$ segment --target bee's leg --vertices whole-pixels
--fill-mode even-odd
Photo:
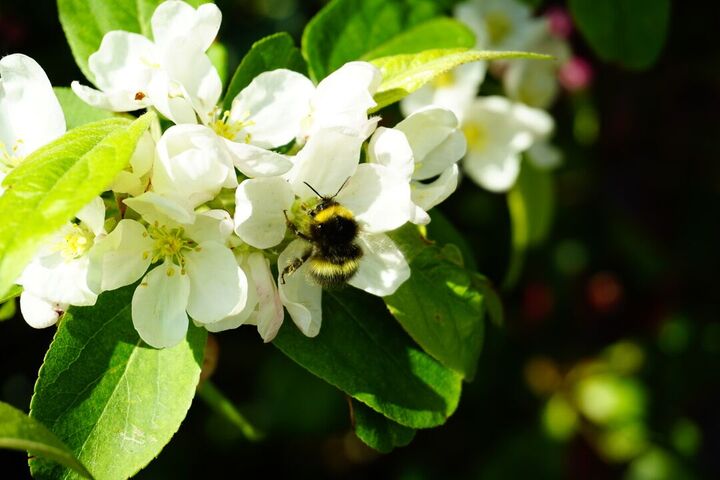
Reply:
[[[286,224],[289,229],[293,232],[293,234],[302,239],[307,241],[311,241],[311,239],[306,235],[298,230],[297,226],[291,221],[290,220],[287,215],[287,210],[283,210],[284,215],[286,220]]]
[[[312,253],[312,249],[308,249],[301,257],[295,259],[285,267],[281,273],[281,283],[285,285],[285,276],[291,274],[301,267],[310,257]]]

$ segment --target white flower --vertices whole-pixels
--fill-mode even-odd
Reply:
[[[37,149],[62,135],[66,129],[64,115],[47,76],[41,67],[31,58],[21,54],[11,54],[0,59],[0,184],[8,172],[20,163],[22,159]],[[0,186],[0,195],[4,192]]]
[[[518,0],[471,0],[457,5],[454,10],[454,16],[472,29],[475,34],[479,45],[490,50],[503,50],[510,51],[521,50],[526,43],[529,27],[535,21],[532,17],[530,8]]]
[[[27,323],[36,328],[43,328],[55,324],[61,311],[66,310],[69,305],[84,306],[94,305],[99,292],[91,288],[89,275],[93,250],[102,243],[101,239],[104,235],[105,209],[102,198],[98,197],[76,214],[80,223],[68,223],[46,243],[42,250],[24,270],[17,283],[24,287],[20,303],[23,315]]]
[[[417,224],[427,224],[430,220],[427,211],[446,199],[457,188],[459,173],[457,163],[466,153],[467,144],[464,134],[459,129],[458,121],[452,111],[436,107],[428,107],[411,115],[392,129],[382,127],[378,129],[371,139],[368,150],[368,158],[369,162],[388,166],[395,169],[411,181],[412,201],[415,205],[414,214],[410,221]]]
[[[175,123],[197,123],[196,113],[203,120],[214,109],[220,96],[222,87],[220,78],[205,52],[209,48],[217,34],[221,21],[221,12],[213,3],[204,4],[196,9],[181,1],[167,1],[160,4],[155,11],[151,20],[154,42],[139,34],[122,31],[111,31],[104,36],[99,50],[89,57],[89,67],[93,74],[99,91],[73,81],[72,87],[76,94],[90,105],[113,111],[131,111],[152,106]]]
[[[459,121],[462,122],[468,105],[477,95],[485,76],[486,66],[485,62],[475,62],[463,65],[438,77],[403,99],[400,104],[401,110],[404,116],[408,116],[413,113],[429,106],[436,106],[448,109],[454,113]]]
[[[359,164],[363,136],[336,129],[317,131],[294,159],[294,166],[284,177],[247,179],[238,186],[236,197],[235,231],[242,240],[255,248],[269,248],[280,244],[288,233],[284,211],[291,215],[304,215],[303,209],[319,200],[309,185],[323,196],[330,197],[351,212],[360,229],[356,241],[363,252],[358,271],[347,283],[377,296],[391,295],[409,276],[409,268],[403,255],[385,233],[402,225],[412,218],[414,213],[407,176],[394,168],[378,164]],[[308,336],[318,335],[321,322],[321,287],[313,283],[305,274],[306,264],[279,283],[280,298],[296,324]],[[307,241],[298,239],[291,242],[278,258],[278,267],[281,272],[292,261],[302,256],[309,246]]]
[[[503,84],[506,94],[512,99],[526,104],[532,107],[545,109],[551,106],[555,99],[559,90],[558,73],[559,67],[570,59],[571,51],[566,41],[551,34],[547,18],[536,21],[529,29],[528,36],[522,50],[551,55],[555,58],[550,61],[524,60],[516,60],[509,62],[503,76]]]
[[[499,96],[480,97],[470,105],[463,128],[468,144],[468,152],[463,164],[464,170],[479,185],[493,192],[501,192],[509,190],[517,179],[520,169],[521,153],[527,151],[536,141],[544,141],[552,132],[554,125],[552,117],[542,110],[534,109]]]
[[[158,348],[171,347],[184,339],[188,328],[188,315],[198,324],[205,326],[221,320],[244,309],[248,298],[246,275],[236,262],[232,252],[225,244],[232,232],[232,222],[226,211],[210,210],[196,214],[193,223],[181,224],[159,213],[153,216],[147,227],[137,221],[125,219],[109,234],[95,253],[94,271],[91,276],[92,285],[98,290],[105,291],[133,283],[142,276],[151,265],[156,265],[145,277],[134,293],[132,303],[133,323],[141,338],[150,345]]]
[[[320,82],[308,98],[309,104],[309,114],[302,120],[302,129],[299,139],[301,144],[321,130],[331,128],[343,128],[359,133],[364,138],[368,137],[374,127],[374,123],[368,123],[368,110],[376,105],[373,97],[381,82],[381,72],[373,65],[367,62],[353,61],[345,64]]]

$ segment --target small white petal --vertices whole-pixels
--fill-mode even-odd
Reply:
[[[89,105],[101,109],[116,112],[126,112],[138,110],[146,107],[152,104],[149,98],[146,98],[141,101],[135,100],[137,92],[113,90],[114,91],[103,92],[81,84],[76,81],[72,81],[71,86],[74,93],[82,100]]]
[[[274,339],[283,322],[284,314],[282,302],[279,295],[277,286],[272,274],[268,260],[260,253],[255,252],[249,255],[247,259],[247,263],[252,280],[255,286],[257,297],[257,311],[253,319],[264,342],[269,342]]]
[[[262,249],[273,247],[281,242],[285,236],[286,230],[286,220],[283,212],[290,209],[295,198],[291,188],[287,181],[279,177],[270,177],[244,180],[238,187],[236,192],[235,231],[242,240],[254,247]]]
[[[97,197],[76,214],[76,217],[88,227],[96,236],[104,233],[105,211],[105,205],[101,197]]]
[[[336,197],[337,201],[352,212],[357,220],[361,222],[363,231],[374,233],[390,231],[401,226],[410,219],[414,210],[414,206],[411,201],[411,193],[408,179],[397,171],[382,165],[368,163],[359,165],[356,172]]]
[[[376,296],[385,296],[393,294],[410,276],[410,268],[403,254],[388,236],[383,234],[360,235],[357,240],[364,253],[357,273],[350,279],[349,284]]]
[[[369,63],[356,61],[347,63],[321,81],[318,85],[312,104],[313,108],[310,133],[311,136],[320,129],[338,127],[345,127],[356,131],[360,130],[367,120],[367,111],[376,105],[373,96],[381,81],[381,73],[376,67]]]
[[[489,191],[498,193],[507,191],[513,186],[519,174],[520,168],[520,156],[507,148],[498,148],[479,153],[470,151],[463,162],[463,166],[466,173],[478,184]]]
[[[20,307],[24,320],[32,327],[38,329],[46,328],[56,324],[61,312],[68,308],[67,304],[62,305],[45,300],[27,291],[23,291],[20,297]]]
[[[402,131],[395,129],[380,127],[375,132],[370,141],[368,148],[368,161],[389,167],[396,170],[403,176],[409,179],[412,175],[415,167],[415,163],[412,150],[406,136]]]
[[[188,328],[188,318],[186,312],[186,308],[190,291],[190,281],[187,275],[181,274],[179,267],[169,262],[165,262],[148,273],[139,286],[135,290],[132,301],[132,320],[135,328],[140,336],[147,344],[156,348],[165,348],[175,346],[185,338]]]
[[[192,47],[185,47],[186,43],[181,42],[176,45],[163,56],[163,67],[167,77],[166,81],[169,88],[167,92],[167,100],[173,116],[169,117],[179,123],[197,123],[194,114],[185,113],[186,105],[178,103],[182,96],[203,122],[210,118],[212,113],[215,109],[222,92],[222,84],[219,74],[206,54],[201,51],[193,52]],[[182,108],[182,114],[175,108]],[[151,88],[150,93],[154,93]],[[159,110],[164,114],[163,110]]]
[[[112,92],[127,92],[127,99],[134,99],[137,93],[147,94],[147,87],[153,75],[153,70],[159,66],[159,57],[154,44],[148,39],[140,34],[117,30],[109,32],[103,38],[99,50],[91,55],[88,60],[89,67],[95,76],[95,83],[99,89],[112,95]],[[136,109],[142,104],[140,99],[132,109]]]
[[[156,70],[153,75],[146,88],[153,106],[164,116],[176,124],[196,124],[198,119],[190,95],[185,87],[180,83],[173,80],[165,70]]]
[[[66,128],[64,115],[47,76],[39,64],[29,57],[21,54],[14,54],[3,57],[0,62],[0,142],[11,156],[24,157],[63,134]],[[0,145],[0,156],[3,149]]]
[[[457,187],[459,178],[459,168],[457,164],[453,164],[434,181],[430,183],[413,182],[412,187],[412,200],[424,213],[415,212],[420,213],[420,217],[413,220],[413,223],[420,224],[424,224],[428,222],[429,218],[424,212],[429,210],[449,197],[454,192]]]
[[[323,196],[333,196],[340,188],[355,172],[358,166],[363,139],[357,135],[351,134],[335,129],[328,129],[317,132],[297,155],[292,168],[284,177],[289,181],[295,194],[302,199],[317,196],[305,183],[307,183]]]
[[[458,131],[458,122],[456,117],[450,110],[434,107],[429,107],[413,114],[398,124],[395,128],[405,133],[412,150],[417,164],[413,178],[420,180],[431,178],[438,175],[465,155],[467,147],[467,143],[463,134]]]
[[[132,171],[138,177],[142,176],[150,172],[154,163],[156,143],[149,131],[146,131],[141,137],[130,160]]]
[[[232,159],[236,168],[245,175],[249,177],[267,177],[276,176],[284,174],[290,170],[293,165],[287,156],[274,152],[249,144],[234,142],[224,139],[224,144],[230,153]]]
[[[157,221],[165,224],[168,218],[182,224],[190,224],[195,220],[195,215],[190,205],[185,205],[179,204],[176,200],[167,198],[154,192],[148,191],[137,197],[131,198],[127,198],[122,202],[124,203],[142,216],[144,220],[150,223]]]
[[[304,75],[285,69],[279,69],[260,74],[233,99],[230,121],[249,123],[238,140],[243,141],[245,133],[250,134],[249,143],[267,149],[276,148],[287,144],[299,135],[302,120],[308,115],[310,108],[310,101],[315,89],[313,83]]]
[[[142,277],[150,266],[152,251],[154,244],[142,224],[133,220],[123,219],[118,224],[113,231],[94,245],[90,252],[89,279],[89,285],[97,293],[116,289],[133,283]]]
[[[240,290],[237,264],[231,250],[223,245],[211,241],[202,243],[195,249],[184,255],[186,263],[185,267],[190,281],[190,293],[187,306],[187,312],[195,321],[204,324],[216,322],[227,317],[246,293]]]
[[[228,212],[220,209],[207,210],[197,214],[194,223],[185,226],[185,231],[187,236],[199,244],[208,241],[219,243],[224,245],[228,240],[233,231],[233,222]]]
[[[255,291],[246,274],[242,268],[238,267],[238,287],[242,294],[236,306],[228,316],[218,321],[202,325],[210,332],[219,332],[234,329],[242,325],[247,323],[257,304],[257,297]]]
[[[18,281],[27,291],[50,302],[83,306],[95,305],[97,295],[88,284],[89,257],[87,255],[74,259],[66,260],[59,251],[48,255],[36,257],[25,269]]]
[[[281,253],[278,259],[278,268],[279,272],[278,283],[278,289],[281,300],[291,317],[293,321],[303,334],[309,337],[315,337],[319,333],[322,321],[322,288],[310,282],[306,276],[307,263],[302,266],[290,275],[286,275],[283,283],[281,277],[283,269],[296,259],[302,256],[308,245],[301,240],[295,240]]]
[[[186,3],[181,1],[165,1],[158,6],[152,16],[151,23],[154,38],[157,43],[166,47],[171,47],[180,39],[191,39],[191,45],[203,52],[209,48],[217,35],[222,19],[221,11],[213,3],[203,4],[196,10]]]

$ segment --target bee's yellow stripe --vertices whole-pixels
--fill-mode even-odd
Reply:
[[[354,218],[352,212],[346,208],[340,205],[332,205],[322,210],[315,215],[314,220],[319,223],[323,223],[329,220],[335,216],[343,217],[351,220]]]
[[[313,257],[310,262],[310,267],[315,275],[323,277],[348,276],[354,273],[359,268],[359,263],[357,259],[349,259],[340,264],[331,262],[321,258]]]

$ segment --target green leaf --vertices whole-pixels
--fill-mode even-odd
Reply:
[[[0,303],[0,321],[5,321],[14,318],[17,310],[16,303],[14,299],[4,303]]]
[[[412,275],[393,295],[383,298],[392,314],[413,339],[427,352],[446,366],[462,374],[465,378],[470,379],[474,376],[482,346],[484,329],[483,320],[485,309],[483,296],[474,286],[472,273],[461,266],[440,247],[423,238],[416,226],[408,224],[392,233],[391,237],[406,256],[411,268]]]
[[[284,68],[305,74],[307,67],[300,51],[294,44],[292,37],[286,33],[282,32],[264,38],[253,44],[234,74],[227,91],[224,102],[224,109],[229,110],[235,97],[243,89],[259,74],[267,71]]]
[[[442,14],[445,4],[434,0],[333,0],[318,13],[307,25],[303,34],[302,43],[303,54],[307,60],[311,77],[314,81],[319,81],[347,62],[360,59],[366,54],[392,40],[394,37],[412,27]]]
[[[180,426],[191,404],[199,378],[207,332],[191,324],[186,340],[174,348],[158,350],[145,345],[132,326],[130,305],[135,285],[100,295],[95,306],[70,309],[63,318],[40,371],[31,405],[31,416],[51,428],[93,475],[104,480],[123,479],[132,476],[156,457]],[[32,475],[39,479],[74,478],[72,472],[38,458],[30,461]]]
[[[0,296],[0,303],[3,303],[13,299],[21,295],[23,288],[18,285],[12,285],[5,293],[5,294]]]
[[[138,141],[155,117],[155,113],[148,113],[133,122],[120,118],[104,120],[79,127],[34,152],[6,177],[3,183],[7,191],[0,197],[0,260],[0,292],[6,292],[32,258],[46,236],[56,231],[94,198],[106,190],[118,173],[127,166]]]
[[[415,430],[401,425],[387,418],[354,399],[350,401],[351,415],[353,422],[353,426],[355,433],[359,439],[372,448],[382,453],[390,453],[394,448],[406,446],[411,442],[415,435]]]
[[[427,225],[428,237],[432,240],[444,245],[454,245],[459,249],[462,255],[463,265],[468,269],[472,271],[477,271],[477,264],[473,250],[463,236],[438,208],[429,211],[432,221]]]
[[[139,33],[152,38],[150,20],[155,9],[163,0],[57,0],[60,21],[76,62],[85,76],[94,83],[94,78],[88,66],[88,60],[90,55],[99,49],[103,36],[110,31],[117,30]],[[194,7],[209,2],[202,0],[185,0]]]
[[[405,54],[379,58],[370,61],[381,70],[383,80],[374,98],[378,105],[372,111],[376,111],[386,106],[396,102],[425,85],[436,77],[445,73],[460,65],[476,61],[488,61],[502,59],[524,59],[547,60],[553,58],[545,55],[524,52],[496,51],[480,51],[460,49],[434,49],[415,54]]]
[[[519,279],[527,250],[542,243],[548,235],[552,224],[554,209],[554,194],[552,173],[532,166],[530,162],[524,161],[519,177],[515,185],[508,194],[507,198],[512,228],[512,251],[510,265],[503,286],[511,289]]]
[[[461,376],[444,367],[417,347],[393,320],[380,299],[347,287],[343,291],[323,292],[323,324],[319,336],[307,339],[291,322],[286,322],[273,343],[290,358],[314,374],[401,425],[413,428],[429,428],[443,424],[456,409],[461,391]]]
[[[662,51],[667,34],[670,15],[670,0],[570,0],[569,7],[577,27],[594,50],[603,60],[618,62],[627,67],[635,69],[646,69],[654,64]]]
[[[410,28],[363,55],[360,59],[366,61],[382,57],[403,54],[419,53],[426,50],[435,49],[470,48],[474,47],[476,42],[474,33],[465,25],[453,19],[442,17],[438,17]]]
[[[79,98],[70,88],[64,87],[54,87],[53,90],[62,108],[66,121],[67,131],[85,124],[116,117],[117,115],[109,111],[90,106]]]
[[[29,417],[21,411],[4,402],[0,402],[0,448],[5,448],[29,452],[32,455],[45,457],[73,470],[86,478],[93,478],[85,468],[75,457],[68,447],[41,423],[34,419]]]
[[[265,434],[259,430],[244,417],[238,410],[231,400],[229,400],[210,380],[205,380],[198,388],[198,394],[205,402],[208,406],[225,420],[238,429],[247,440],[255,442],[262,440]]]

